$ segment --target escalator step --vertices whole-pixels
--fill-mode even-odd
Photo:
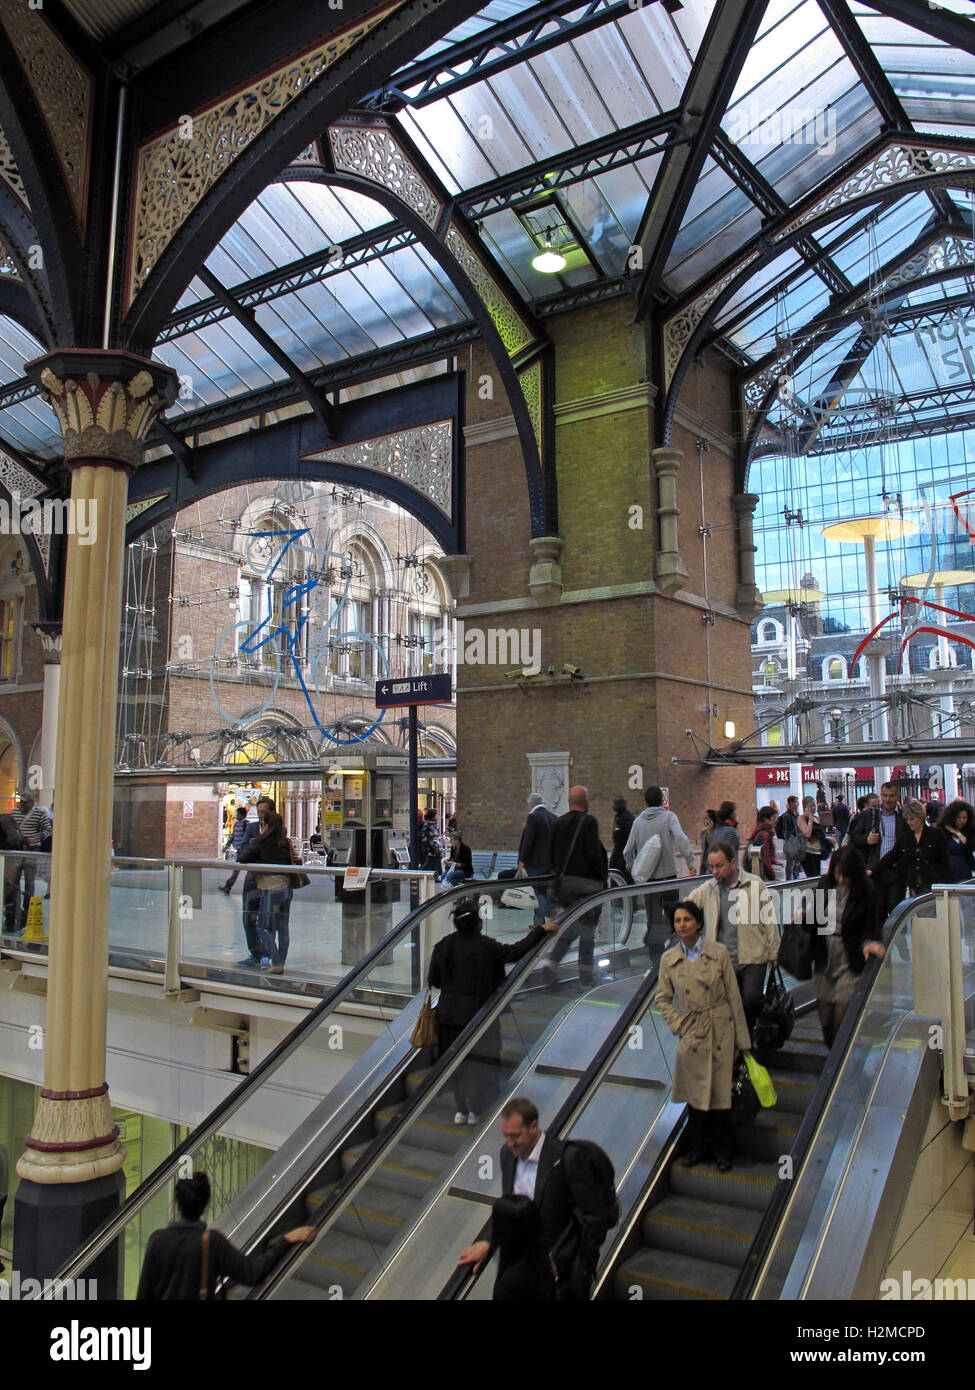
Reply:
[[[398,1234],[417,1209],[415,1199],[369,1182],[351,1205],[339,1214],[334,1229],[383,1245],[390,1243]],[[309,1221],[314,1219],[320,1206],[328,1199],[337,1184],[333,1185],[308,1194],[306,1201]]]
[[[399,1144],[374,1173],[370,1179],[370,1183],[409,1196],[426,1196],[429,1191],[429,1185],[437,1179],[449,1161],[449,1155],[436,1151],[403,1144]],[[361,1144],[342,1152],[343,1171],[348,1172],[369,1145]]]
[[[672,1165],[669,1171],[670,1188],[673,1193],[716,1203],[725,1206],[743,1207],[758,1212],[764,1211],[775,1189],[777,1181],[777,1169],[774,1164],[739,1155],[731,1172],[720,1173],[713,1164],[703,1164],[691,1169],[683,1168],[679,1162]]]
[[[452,1102],[448,1112],[444,1107],[428,1106],[418,1120],[411,1125],[406,1133],[414,1146],[437,1151],[446,1155],[455,1153],[471,1132],[467,1126],[456,1126],[451,1122],[454,1112]],[[400,1107],[389,1109],[382,1109],[375,1112],[374,1121],[378,1133],[382,1132],[395,1118]]]
[[[738,1152],[745,1155],[775,1164],[780,1157],[789,1153],[799,1128],[800,1116],[794,1112],[782,1111],[776,1106],[769,1109],[761,1109],[751,1124],[735,1128]]]
[[[670,1195],[653,1207],[643,1220],[644,1239],[649,1247],[668,1250],[706,1260],[738,1267],[743,1263],[762,1218],[760,1211],[680,1196]]]
[[[616,1273],[615,1285],[618,1298],[628,1300],[638,1297],[655,1300],[725,1300],[729,1298],[738,1276],[738,1268],[666,1250],[644,1249],[636,1252]]]
[[[331,1230],[321,1239],[301,1266],[301,1276],[304,1282],[325,1291],[327,1296],[341,1287],[343,1298],[348,1298],[378,1262],[378,1252],[371,1243],[363,1238]]]
[[[766,1052],[756,1048],[755,1056],[765,1067],[783,1071],[811,1072],[818,1075],[822,1070],[828,1054],[828,1050],[820,1037],[798,1038],[793,1034],[783,1047],[773,1052]]]
[[[779,1070],[770,1065],[769,1069],[777,1095],[777,1110],[801,1115],[805,1112],[820,1078],[813,1072],[806,1073],[792,1070]]]

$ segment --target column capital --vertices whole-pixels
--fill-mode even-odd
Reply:
[[[60,665],[62,637],[62,625],[58,622],[38,622],[30,625],[35,634],[40,641],[42,649],[42,659],[44,665]]]
[[[436,561],[436,567],[446,582],[452,599],[458,600],[470,597],[470,576],[473,558],[470,554],[450,554],[439,557]]]
[[[738,516],[748,513],[753,514],[760,500],[760,496],[756,494],[740,493],[732,495],[732,503],[736,513]]]
[[[563,538],[556,536],[530,537],[529,544],[532,553],[533,561],[530,571],[528,587],[532,595],[539,604],[555,603],[561,598],[563,587],[561,561],[565,543]]]
[[[161,364],[123,351],[88,349],[59,349],[26,365],[27,375],[41,388],[58,419],[62,433],[65,462],[69,467],[94,462],[121,468],[130,473],[140,466],[145,438],[155,419],[176,399],[178,380],[175,371]]]

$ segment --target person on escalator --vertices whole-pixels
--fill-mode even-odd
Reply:
[[[869,877],[861,853],[852,846],[845,846],[833,855],[827,873],[820,879],[812,898],[814,906],[805,910],[805,923],[815,934],[812,941],[813,983],[825,1044],[831,1047],[852,998],[856,984],[870,956],[884,957],[885,949],[880,940],[883,909],[880,894]]]
[[[435,1010],[438,1057],[455,1041],[504,980],[504,965],[518,961],[558,925],[553,921],[534,928],[520,941],[506,945],[482,933],[483,923],[477,896],[458,899],[453,912],[454,933],[438,941],[432,953],[428,973],[429,986],[441,990]],[[454,1073],[452,1084],[457,1106],[454,1124],[477,1124],[482,1108],[489,1098],[500,1061],[500,1026],[496,1020],[477,1044],[476,1053],[467,1057]]]
[[[543,1238],[541,1216],[535,1203],[528,1196],[511,1194],[500,1198],[495,1204],[492,1213],[493,1242],[498,1251],[498,1271],[493,1292],[493,1301],[555,1301],[556,1288]]]
[[[704,938],[704,912],[698,903],[687,899],[671,908],[671,922],[679,943],[665,951],[661,959],[655,1003],[662,1017],[679,1039],[673,1075],[672,1100],[688,1104],[684,1167],[697,1166],[713,1151],[719,1172],[729,1171],[733,1165],[735,1137],[730,1115],[735,1055],[750,1048],[750,1038],[735,971],[727,949],[720,942]]]
[[[310,1242],[315,1230],[309,1226],[297,1227],[271,1241],[267,1249],[259,1254],[245,1255],[220,1232],[206,1227],[202,1217],[210,1198],[210,1183],[205,1173],[196,1171],[191,1178],[180,1179],[174,1187],[178,1218],[150,1235],[136,1295],[137,1301],[188,1301],[214,1298],[217,1281],[223,1277],[248,1286],[258,1283],[275,1267],[289,1244]]]

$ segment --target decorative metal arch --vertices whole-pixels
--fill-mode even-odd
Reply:
[[[842,302],[806,324],[785,348],[770,353],[738,380],[744,441],[741,469],[744,478],[756,453],[768,414],[779,395],[781,374],[788,368],[793,370],[831,338],[864,319],[874,291],[861,285]],[[926,274],[910,274],[910,267],[926,256],[926,250],[936,244],[928,237],[922,250],[913,249],[890,266],[879,286],[878,297],[881,301],[897,296],[901,298],[918,289],[956,279],[966,267],[970,270],[975,262],[975,257],[961,258],[960,249],[964,240],[975,250],[973,239],[950,233],[941,239],[956,247],[956,258],[952,264]],[[945,306],[940,302],[926,307],[935,311]],[[879,332],[872,337],[874,345],[879,339]]]
[[[350,403],[341,409],[342,439],[327,439],[319,422],[312,416],[299,417],[265,429],[253,431],[195,449],[193,477],[172,457],[147,464],[130,479],[126,542],[195,501],[246,482],[288,479],[337,482],[383,495],[413,514],[435,537],[445,554],[459,553],[465,544],[463,500],[462,440],[463,406],[461,378],[456,374]],[[432,481],[417,449],[386,460],[370,457],[369,443],[383,436],[445,426],[451,427],[446,444],[440,431],[436,443],[441,452],[441,477]]]
[[[669,443],[678,396],[692,358],[722,308],[757,271],[820,227],[867,206],[893,203],[910,191],[975,183],[975,151],[969,142],[889,135],[884,135],[866,156],[862,153],[790,211],[767,225],[732,261],[721,268],[703,288],[699,286],[675,306],[669,306],[660,329],[661,383],[665,396],[658,420],[662,442]]]
[[[268,71],[256,72],[236,89],[211,96],[206,105],[191,112],[195,127],[204,130],[204,147],[195,152],[181,136],[182,123],[174,114],[167,128],[144,139],[133,152],[131,210],[132,220],[126,256],[116,275],[116,293],[123,306],[117,336],[124,345],[150,350],[169,312],[195,271],[259,192],[370,84],[384,77],[391,64],[410,57],[439,35],[440,27],[461,21],[478,8],[477,0],[391,0],[331,32]],[[172,184],[175,170],[181,197],[173,212]]]
[[[25,532],[20,534],[36,583],[38,603],[38,622],[60,621],[59,590],[59,578],[63,565],[64,537],[58,534]],[[0,448],[0,495],[11,509],[18,501],[43,502],[46,498],[62,506],[62,499],[51,498],[49,486],[7,446]]]
[[[474,317],[505,387],[517,429],[526,471],[532,536],[554,534],[557,529],[557,497],[554,465],[554,422],[551,348],[546,335],[480,246],[476,232],[409,145],[402,133],[381,118],[372,114],[347,118],[329,127],[326,140],[316,141],[274,181],[309,181],[347,188],[380,203],[396,220],[402,222],[442,268]]]

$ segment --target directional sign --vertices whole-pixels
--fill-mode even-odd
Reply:
[[[446,673],[433,675],[398,679],[388,678],[377,682],[375,696],[377,708],[384,708],[450,702],[452,695],[450,674]]]

